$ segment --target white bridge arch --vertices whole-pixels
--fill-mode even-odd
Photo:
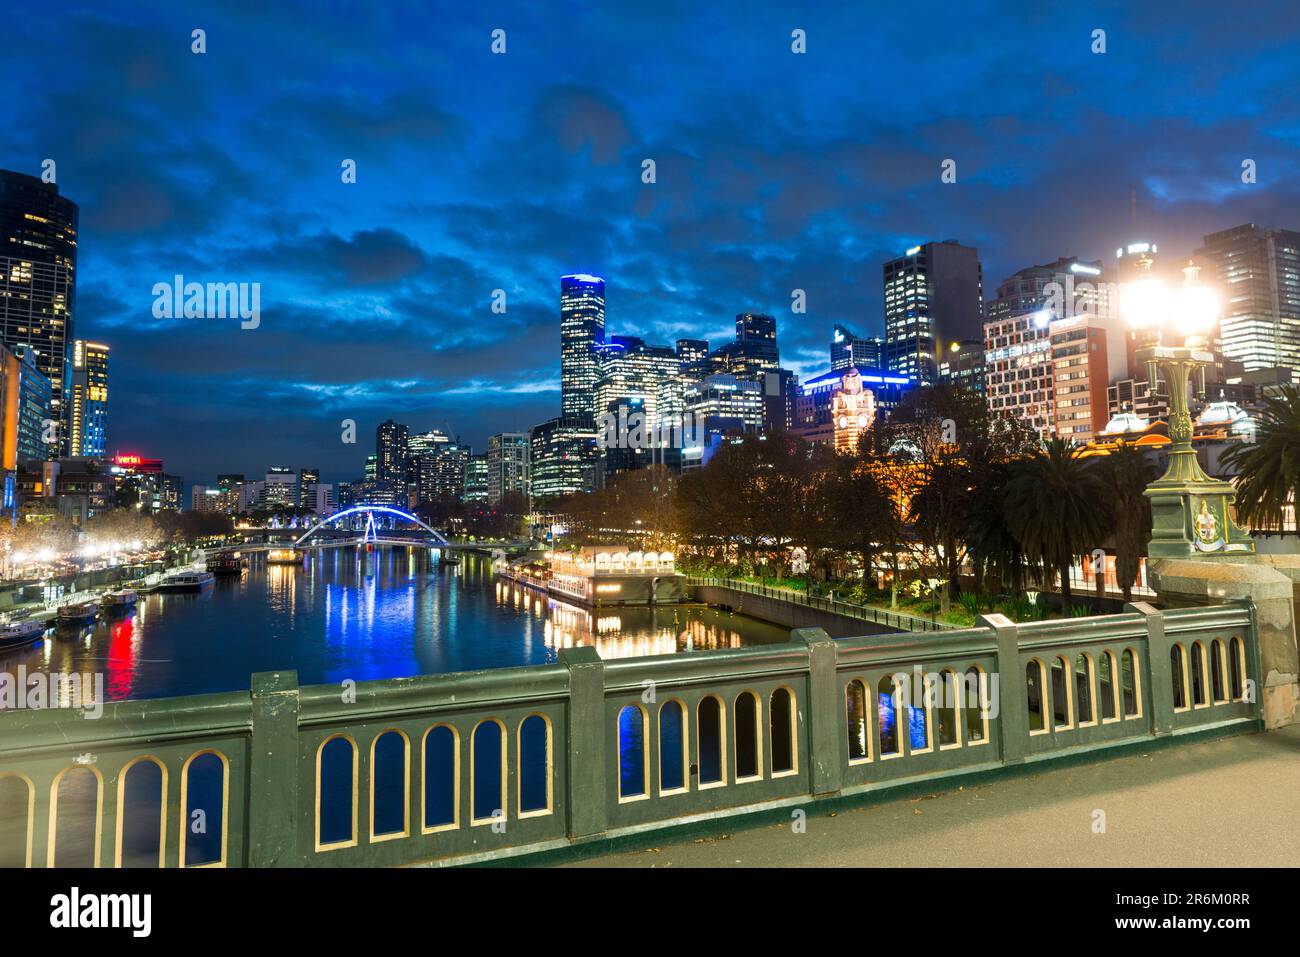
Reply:
[[[382,514],[391,515],[420,526],[431,535],[437,545],[448,546],[449,542],[442,534],[409,512],[391,506],[381,505],[356,505],[332,514],[315,525],[293,543],[296,548],[322,528],[346,517],[358,514]]]

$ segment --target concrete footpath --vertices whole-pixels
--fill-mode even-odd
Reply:
[[[675,842],[667,840],[653,848],[601,855],[567,864],[578,867],[689,867],[1058,866],[1062,867],[1127,866],[1295,866],[1300,859],[1300,725],[1281,730],[1198,742],[1053,770],[1048,769],[967,787],[841,811],[830,817],[809,811],[805,834],[784,823]]]

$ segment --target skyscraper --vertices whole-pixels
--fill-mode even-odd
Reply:
[[[1069,255],[1051,263],[1025,267],[1003,280],[997,287],[996,297],[987,304],[987,321],[991,323],[1047,308],[1057,319],[1080,314],[1107,315],[1115,304],[1109,303],[1110,275],[1099,260],[1087,261]],[[1129,270],[1131,265],[1127,264],[1120,267],[1121,272]]]
[[[301,511],[317,511],[317,491],[320,476],[319,469],[301,469],[299,473],[298,496],[298,506]]]
[[[375,480],[393,482],[405,487],[408,477],[408,431],[406,426],[393,420],[387,420],[378,425],[376,439],[376,457]]]
[[[548,500],[579,492],[590,492],[596,487],[595,472],[598,457],[594,430],[577,428],[567,423],[561,418],[555,418],[533,427],[530,432],[529,485],[531,500]]]
[[[78,339],[74,343],[73,351],[68,422],[68,447],[70,456],[103,457],[106,453],[106,435],[108,411],[108,372],[109,346]]]
[[[78,217],[78,205],[59,195],[57,186],[25,174],[0,170],[0,340],[11,349],[22,343],[34,348],[37,367],[51,382],[51,417],[61,425],[60,451],[68,451],[66,423],[70,384],[68,370],[74,315]]]
[[[496,434],[489,437],[486,456],[487,478],[487,500],[495,505],[505,494],[513,492],[527,496],[529,492],[530,470],[530,437],[528,433],[509,432]]]
[[[974,340],[955,340],[947,344],[940,356],[939,371],[940,380],[975,392],[984,393],[986,388],[984,339]]]
[[[835,324],[829,349],[832,371],[846,370],[851,367],[878,369],[884,367],[885,357],[885,341],[880,338],[871,338],[859,337],[842,324]]]
[[[715,351],[710,358],[711,370],[714,374],[724,374],[751,381],[760,381],[765,373],[777,370],[779,366],[779,353],[777,343],[775,319],[769,315],[757,313],[743,313],[736,316],[736,338]]]
[[[561,320],[561,393],[562,417],[576,428],[594,428],[596,409],[594,391],[599,372],[595,347],[604,342],[605,304],[604,279],[584,274],[561,276],[560,316]]]
[[[1030,312],[1011,314],[999,313],[984,326],[986,396],[990,412],[994,417],[1019,419],[1045,439],[1055,432],[1053,388],[1053,362],[1050,324],[1051,314],[1045,309],[1037,308]]]
[[[466,466],[464,482],[464,489],[460,500],[465,503],[487,503],[489,499],[488,464],[486,456],[481,454],[470,456]]]
[[[1241,362],[1247,372],[1278,367],[1291,371],[1293,381],[1300,381],[1300,232],[1246,224],[1205,236],[1204,245],[1193,256],[1205,270],[1200,279],[1218,287],[1222,309],[1218,331],[1223,356]]]
[[[621,398],[640,398],[648,426],[657,426],[662,417],[680,414],[682,407],[679,357],[674,350],[666,346],[653,346],[636,337],[615,336],[598,349],[600,372],[595,388],[597,416],[607,415],[610,405]]]
[[[977,250],[950,239],[912,247],[901,257],[883,264],[887,369],[905,374],[923,384],[932,384],[939,378],[936,352],[939,341],[978,336],[983,324],[982,272]]]

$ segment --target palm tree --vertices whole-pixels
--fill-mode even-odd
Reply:
[[[1152,517],[1149,499],[1144,494],[1146,487],[1157,477],[1158,471],[1139,449],[1130,444],[1124,443],[1105,459],[1105,474],[1111,499],[1112,536],[1116,553],[1116,575],[1126,602],[1131,600],[1131,590],[1151,536]]]
[[[1074,557],[1104,540],[1108,525],[1109,499],[1107,485],[1095,461],[1081,457],[1079,448],[1057,436],[1048,442],[1041,453],[1031,458],[1013,463],[1003,502],[1009,525],[1022,547],[1030,564],[1046,573],[1052,568],[1059,574],[1065,614],[1069,614],[1073,607],[1069,571]]]
[[[980,487],[985,494],[994,497],[993,505],[982,504],[967,511],[962,532],[974,565],[977,592],[987,587],[993,595],[1005,589],[1018,596],[1024,588],[1025,555],[1019,540],[1012,531],[1002,502],[1003,492],[1011,471],[1010,463],[997,462],[984,469],[980,477]]]
[[[1285,532],[1285,512],[1289,504],[1294,509],[1300,488],[1300,389],[1293,385],[1283,385],[1275,395],[1266,395],[1256,421],[1255,443],[1235,446],[1222,455],[1222,463],[1239,474],[1236,489],[1236,512],[1241,524],[1250,528]],[[1293,513],[1293,530],[1300,531]]]

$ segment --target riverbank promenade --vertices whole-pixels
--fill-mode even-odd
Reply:
[[[872,865],[982,867],[1291,867],[1300,859],[1300,830],[1293,826],[1300,814],[1300,725],[1272,732],[1236,735],[1063,767],[1052,767],[962,788],[936,789],[933,793],[842,810],[831,816],[809,810],[804,834],[785,823],[659,842],[644,849],[595,856],[570,864],[579,867],[859,867]],[[1104,812],[1105,830],[1096,832],[1097,811]]]

